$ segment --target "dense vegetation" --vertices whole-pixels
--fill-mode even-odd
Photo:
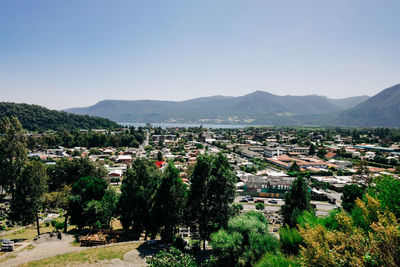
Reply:
[[[33,150],[39,148],[44,149],[49,148],[53,148],[60,146],[69,148],[76,147],[98,148],[109,147],[138,147],[145,139],[145,133],[141,128],[137,129],[131,127],[130,129],[117,133],[80,132],[82,131],[66,131],[51,133],[46,133],[40,136],[28,136],[27,143],[28,148]]]
[[[0,117],[6,116],[9,117],[14,116],[18,118],[25,130],[43,132],[49,130],[61,131],[62,130],[85,129],[94,129],[103,128],[107,129],[120,127],[118,124],[108,119],[98,117],[94,117],[86,115],[78,115],[52,110],[36,105],[20,104],[4,102],[0,102]]]

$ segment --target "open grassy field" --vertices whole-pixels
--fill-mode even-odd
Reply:
[[[64,254],[53,257],[47,258],[40,260],[30,262],[23,265],[21,265],[27,267],[58,266],[77,265],[85,263],[94,263],[95,261],[110,260],[116,258],[123,259],[124,254],[130,251],[139,247],[142,243],[136,242],[134,243],[128,243],[117,245],[103,247],[97,248],[93,248],[82,251]]]

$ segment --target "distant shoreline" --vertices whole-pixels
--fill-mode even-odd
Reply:
[[[206,124],[196,123],[191,124],[189,123],[151,123],[152,126],[155,127],[167,128],[172,127],[186,127],[184,128],[193,127],[199,127],[202,125],[203,128],[207,128],[214,129],[222,128],[233,129],[251,127],[258,127],[267,126],[265,125],[253,125],[233,124],[212,124],[204,123]],[[117,122],[118,124],[126,126],[142,127],[146,126],[146,123],[121,122]]]

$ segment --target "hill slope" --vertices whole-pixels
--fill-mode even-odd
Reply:
[[[298,125],[303,123],[302,117],[314,114],[324,114],[341,111],[342,107],[332,102],[329,98],[317,95],[297,96],[280,96],[261,91],[255,91],[253,93],[237,97],[229,97],[221,96],[205,97],[183,101],[166,101],[144,100],[131,101],[111,100],[104,100],[92,106],[84,108],[72,108],[65,111],[78,114],[86,114],[104,117],[121,122],[165,122],[188,123],[216,123],[243,124]],[[344,101],[344,99],[338,101]]]
[[[347,109],[354,107],[359,104],[365,101],[370,98],[369,96],[365,95],[361,96],[357,96],[345,98],[337,99],[333,99],[327,98],[328,100],[329,101],[340,108],[344,110]]]
[[[332,116],[331,120],[332,124],[347,126],[377,126],[400,127],[400,84],[396,85],[386,89],[362,103],[350,109],[341,112]]]
[[[52,110],[36,105],[20,104],[4,102],[0,102],[0,117],[7,116],[17,116],[25,130],[33,131],[60,130],[68,129],[69,130],[76,129],[115,128],[120,126],[116,123],[107,119],[85,115],[78,115]]]

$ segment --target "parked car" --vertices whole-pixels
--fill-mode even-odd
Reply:
[[[245,198],[249,201],[254,201],[254,198],[250,196],[249,196]]]
[[[1,244],[1,251],[13,251],[14,249],[14,241],[12,241],[8,239],[2,239],[0,240]]]
[[[262,199],[256,199],[255,198],[254,203],[264,203],[264,200]]]
[[[246,198],[242,198],[242,199],[238,201],[241,202],[248,203],[248,200]]]
[[[278,204],[278,201],[274,199],[270,199],[269,201],[268,199],[268,203],[274,204]]]

